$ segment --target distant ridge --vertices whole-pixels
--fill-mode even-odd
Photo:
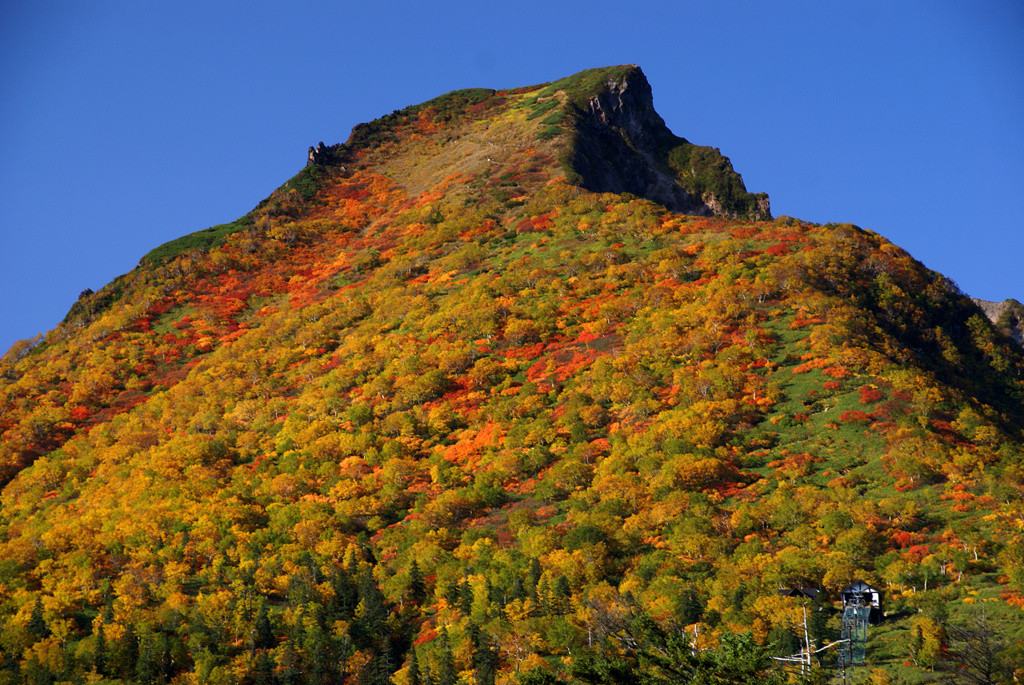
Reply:
[[[1014,299],[1007,299],[1001,302],[991,302],[975,298],[973,300],[996,326],[1019,344],[1024,344],[1024,305]]]

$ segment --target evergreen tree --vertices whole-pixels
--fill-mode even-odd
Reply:
[[[267,605],[265,601],[261,600],[259,606],[253,625],[253,645],[254,649],[268,649],[274,647],[275,641],[272,626],[270,622]]]
[[[459,606],[460,594],[460,585],[459,581],[457,581],[445,585],[444,596],[447,602],[450,607],[455,607]]]
[[[353,636],[361,648],[369,647],[377,641],[386,629],[386,621],[388,617],[388,611],[385,605],[385,598],[377,586],[372,575],[371,568],[367,567],[360,581],[359,588],[359,600],[362,605],[362,612],[356,623]]]
[[[392,649],[392,645],[389,638],[385,637],[376,657],[377,669],[375,685],[392,685],[391,675],[393,670]]]
[[[285,641],[277,655],[277,664],[279,668],[278,675],[278,682],[282,685],[290,685],[300,683],[301,665],[296,643],[291,635]]]
[[[137,681],[141,685],[154,685],[158,680],[160,672],[159,657],[157,653],[153,633],[146,631],[140,635],[138,643],[138,655],[135,666],[134,674]]]
[[[172,641],[166,634],[161,632],[158,636],[156,644],[156,652],[158,656],[159,669],[160,673],[160,682],[168,682],[172,680],[174,675],[174,657],[172,653]]]
[[[458,605],[462,614],[466,616],[470,615],[472,609],[473,593],[472,585],[467,579],[463,579],[458,586],[459,590],[459,601]]]
[[[333,680],[333,667],[332,651],[329,638],[319,625],[313,625],[306,630],[303,642],[304,666],[303,670],[309,683],[327,683]]]
[[[298,563],[310,572],[310,577],[314,584],[319,584],[321,571],[312,554],[307,550],[302,550],[299,555]]]
[[[476,685],[494,685],[498,666],[498,653],[497,646],[487,633],[478,632],[473,655],[473,661],[476,672]]]
[[[538,610],[541,615],[547,615],[551,613],[550,594],[547,579],[542,578],[536,588],[536,594]]]
[[[274,681],[274,664],[273,660],[267,652],[261,652],[256,656],[255,665],[254,681],[255,685],[273,685]]]
[[[289,579],[288,600],[289,604],[294,607],[306,604],[315,600],[314,593],[310,581],[305,572],[296,572],[291,575]]]
[[[25,685],[52,685],[55,681],[54,676],[46,665],[39,662],[34,655],[27,662],[23,671],[24,681]]]
[[[676,602],[676,616],[683,625],[691,625],[700,621],[704,612],[704,606],[693,589],[688,588],[680,593]]]
[[[49,630],[43,614],[43,606],[40,597],[37,596],[33,607],[27,627],[30,633],[38,640],[46,638],[49,634]]]
[[[536,587],[540,580],[542,574],[542,570],[538,559],[534,557],[535,558],[531,558],[528,574],[529,585],[535,587]]]
[[[125,627],[116,649],[112,671],[123,678],[134,678],[136,666],[139,655],[139,641],[133,624],[128,623]]]
[[[423,671],[421,679],[421,685],[435,685],[435,680],[432,675],[429,660],[423,664]]]
[[[292,618],[292,624],[288,637],[293,646],[297,649],[302,644],[305,633],[305,616],[303,607],[299,607]]]
[[[350,620],[358,602],[358,592],[349,575],[343,566],[339,566],[335,570],[332,580],[333,595],[328,603],[329,620]]]
[[[420,569],[415,557],[410,564],[408,587],[410,597],[416,602],[422,602],[426,596],[426,585]]]
[[[820,601],[816,600],[808,608],[807,621],[809,636],[818,648],[824,645],[839,637],[839,631],[829,627],[828,622],[830,612]],[[819,656],[819,660],[823,657]]]
[[[454,659],[449,639],[448,630],[443,626],[439,634],[440,640],[440,653],[438,656],[438,685],[455,685],[457,678]]]
[[[410,663],[409,663],[407,679],[408,685],[423,685],[421,681],[416,649],[413,647],[410,651]]]
[[[104,624],[102,620],[98,622],[96,633],[96,640],[93,655],[93,664],[95,669],[98,674],[103,675],[107,675],[107,664],[108,658]]]
[[[570,606],[571,594],[571,589],[567,577],[563,574],[558,577],[551,592],[551,599],[550,601],[552,613],[561,615],[566,613]]]

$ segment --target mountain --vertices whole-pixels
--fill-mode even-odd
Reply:
[[[1019,344],[1024,344],[1024,305],[1013,299],[1007,299],[998,303],[973,298],[973,300],[1000,331],[1013,339]]]
[[[0,360],[0,681],[265,682],[781,682],[768,655],[794,653],[806,633],[820,646],[839,638],[839,592],[858,579],[881,589],[887,619],[870,630],[868,664],[920,683],[980,648],[1007,678],[1022,652],[1024,353],[951,283],[882,237],[859,227],[770,217],[767,196],[748,193],[726,157],[671,134],[653,108],[650,86],[637,66],[589,70],[563,80],[517,90],[460,90],[357,126],[346,143],[311,147],[308,165],[244,217],[163,244],[99,292],[86,291],[46,338],[17,344]],[[816,598],[807,609],[779,590]],[[838,658],[832,650],[820,656],[827,674]]]

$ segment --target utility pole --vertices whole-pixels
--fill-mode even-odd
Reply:
[[[811,667],[811,653],[813,649],[813,646],[810,642],[807,624],[807,616],[806,605],[802,606],[803,612],[803,620],[804,638],[806,653],[806,660],[807,670],[810,671]]]

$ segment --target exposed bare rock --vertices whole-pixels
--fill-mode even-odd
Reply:
[[[1007,299],[1001,302],[993,302],[972,298],[974,302],[978,305],[990,320],[1004,333],[1020,344],[1024,344],[1024,305],[1013,299]]]

